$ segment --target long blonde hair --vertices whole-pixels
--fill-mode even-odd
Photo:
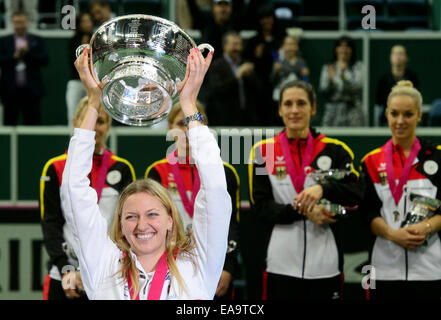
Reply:
[[[123,205],[129,196],[140,193],[146,193],[159,199],[167,211],[168,215],[172,217],[173,223],[172,231],[168,231],[166,237],[166,245],[167,259],[170,275],[176,277],[181,288],[185,290],[185,285],[176,265],[175,259],[177,255],[187,254],[188,258],[193,255],[191,251],[195,246],[194,236],[191,231],[185,233],[182,221],[176,207],[167,190],[159,183],[151,179],[141,179],[133,182],[126,187],[122,192],[118,200],[112,226],[110,233],[110,237],[116,244],[123,253],[123,257],[121,261],[121,268],[119,272],[122,278],[127,280],[129,273],[131,278],[134,291],[133,299],[139,292],[139,288],[138,271],[132,258],[130,252],[130,245],[122,233],[122,227],[121,222]]]

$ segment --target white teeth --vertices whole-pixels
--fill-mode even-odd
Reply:
[[[137,234],[136,237],[140,239],[149,239],[153,237],[154,235],[154,233],[151,233],[147,234]]]

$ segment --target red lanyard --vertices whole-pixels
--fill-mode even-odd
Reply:
[[[152,282],[149,291],[148,295],[147,300],[160,300],[161,294],[168,270],[168,266],[166,257],[167,257],[166,250],[159,260],[153,276]],[[134,288],[133,288],[130,274],[128,271],[128,285],[131,299],[133,298],[134,292]],[[135,300],[139,300],[139,291],[135,299]]]
[[[108,166],[111,154],[107,149],[104,149],[103,152],[102,159],[100,167],[98,171],[98,176],[95,187],[93,188],[96,190],[98,198],[98,203],[99,203],[102,192],[105,182],[108,169]]]
[[[177,151],[168,154],[167,157],[170,167],[176,183],[177,189],[179,193],[185,209],[190,217],[193,218],[194,209],[194,205],[196,196],[200,188],[200,181],[198,172],[194,175],[194,179],[191,198],[190,200],[188,197],[179,167],[177,156]]]
[[[283,154],[287,167],[287,171],[291,179],[295,189],[298,194],[303,190],[304,182],[306,178],[305,168],[309,166],[311,162],[313,153],[314,140],[312,136],[311,131],[309,131],[307,141],[306,148],[304,154],[302,158],[302,162],[301,167],[299,172],[296,170],[291,154],[288,140],[286,130],[279,136]],[[299,148],[299,153],[301,152]]]
[[[386,167],[387,177],[390,190],[397,206],[401,198],[403,192],[403,188],[409,177],[412,165],[417,155],[421,148],[421,145],[418,138],[415,138],[411,151],[406,161],[397,186],[396,182],[395,173],[393,162],[393,140],[391,139],[386,143],[385,148]]]

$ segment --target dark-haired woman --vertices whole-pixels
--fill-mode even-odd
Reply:
[[[310,127],[311,118],[317,111],[315,94],[311,85],[301,81],[294,81],[286,84],[281,91],[278,110],[286,128],[273,138],[261,141],[253,147],[250,157],[249,171],[251,204],[256,217],[267,226],[270,240],[266,252],[266,269],[264,285],[264,292],[268,299],[336,299],[341,298],[341,291],[343,264],[343,254],[339,237],[339,220],[335,215],[316,203],[322,198],[346,206],[355,206],[360,199],[361,193],[357,172],[353,168],[353,153],[343,142],[329,138]],[[305,175],[307,171],[341,169],[351,171],[343,180],[333,180],[326,184],[318,184]]]
[[[324,65],[322,68],[320,79],[320,92],[326,101],[322,121],[322,126],[361,126],[365,125],[365,119],[362,108],[363,65],[360,61],[356,61],[355,44],[351,38],[344,36],[337,40],[334,47],[334,62]]]

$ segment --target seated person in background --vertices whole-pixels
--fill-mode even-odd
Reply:
[[[200,42],[203,43],[209,43],[215,48],[214,59],[222,56],[222,39],[225,33],[232,31],[239,31],[241,23],[240,16],[240,10],[236,10],[236,8],[231,0],[213,0],[212,10],[211,14],[207,14],[200,9],[194,0],[187,0],[188,4],[193,20],[193,28],[200,30],[202,34]]]
[[[89,4],[89,9],[94,21],[95,29],[94,31],[100,26],[104,23],[113,18],[117,16],[113,13],[110,4],[105,0],[91,0]]]
[[[238,33],[231,31],[223,36],[223,48],[224,52],[222,56],[214,61],[210,71],[207,73],[206,92],[206,110],[212,126],[258,126],[264,120],[259,120],[263,113],[261,110],[263,106],[261,96],[262,87],[260,79],[256,76],[254,64],[243,60],[242,55],[243,43],[241,38]]]
[[[387,98],[391,90],[399,80],[408,80],[412,82],[415,88],[418,88],[418,79],[417,74],[408,68],[407,65],[409,60],[406,49],[403,45],[395,45],[391,48],[390,57],[390,70],[380,78],[377,89],[376,101],[377,109],[379,109],[379,125],[385,125],[387,124],[385,113]]]
[[[276,21],[273,10],[271,6],[266,5],[260,7],[257,13],[257,17],[258,25],[257,30],[258,34],[248,40],[244,53],[244,57],[248,60],[254,63],[256,76],[258,76],[262,84],[262,104],[269,107],[272,103],[272,85],[270,77],[274,61],[281,46],[284,38],[286,34],[284,29],[280,28]],[[260,126],[276,125],[277,116],[275,104],[273,108],[268,107],[261,109],[264,113],[261,118],[262,122],[258,122]]]
[[[48,161],[44,167],[40,182],[40,205],[41,221],[44,243],[50,258],[49,266],[50,270],[45,282],[44,291],[44,298],[50,300],[61,300],[79,298],[81,291],[62,287],[62,281],[67,282],[68,273],[62,268],[67,266],[78,267],[78,259],[72,248],[73,235],[66,227],[61,205],[60,194],[60,186],[62,182],[62,175],[66,162],[67,152]],[[109,230],[111,225],[117,200],[120,193],[127,185],[136,179],[133,167],[127,160],[118,157],[107,149],[105,145],[112,121],[109,115],[101,108],[95,130],[95,146],[90,177],[92,182],[90,186],[97,191],[99,209],[102,215],[106,219]],[[88,104],[88,98],[84,97],[80,102],[73,117],[73,128],[79,127],[85,115]],[[79,272],[75,272],[76,281],[76,288],[81,288],[81,280]]]
[[[192,15],[189,8],[188,0],[177,0],[176,3],[177,20],[177,24],[182,28],[186,30],[193,29],[194,23]],[[204,12],[211,10],[212,0],[195,0],[196,4],[201,11]]]
[[[322,68],[320,79],[320,91],[326,101],[325,108],[322,120],[322,126],[330,127],[339,126],[364,126],[366,122],[362,108],[363,68],[361,61],[356,61],[355,44],[353,40],[347,36],[343,36],[335,42],[334,53],[334,61],[329,64],[325,64]]]
[[[302,80],[308,83],[310,73],[305,60],[301,56],[299,49],[298,39],[292,36],[286,36],[283,43],[280,56],[278,61],[274,62],[271,77],[271,81],[274,86],[272,99],[277,102],[279,100],[280,90],[285,83],[296,80]]]
[[[194,205],[195,197],[200,187],[198,171],[190,157],[190,150],[188,139],[185,135],[187,131],[186,127],[183,123],[184,115],[178,102],[173,107],[169,115],[168,122],[169,127],[175,138],[175,144],[176,148],[169,153],[166,158],[155,162],[146,169],[145,178],[150,178],[155,180],[162,184],[169,192],[179,212],[185,229],[191,229],[193,221]],[[228,242],[228,247],[224,267],[222,273],[216,292],[216,298],[227,299],[231,299],[233,295],[233,288],[232,279],[238,275],[239,267],[237,259],[238,227],[238,219],[240,199],[239,192],[239,177],[234,167],[230,164],[223,162],[225,172],[228,192],[232,201],[232,213],[230,223]],[[197,109],[203,116],[207,125],[207,119],[201,104],[197,101]]]

